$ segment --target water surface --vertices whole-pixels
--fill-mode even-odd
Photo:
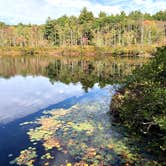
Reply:
[[[122,148],[122,153],[126,147],[122,136],[111,124],[110,118],[107,114],[112,96],[123,79],[123,76],[131,74],[131,72],[134,68],[142,65],[146,60],[142,59],[124,58],[112,58],[106,57],[102,58],[88,58],[78,57],[80,58],[63,57],[59,58],[39,56],[35,57],[0,57],[0,131],[1,135],[0,140],[0,165],[9,165],[9,162],[19,156],[20,151],[33,147],[37,149],[38,156],[34,164],[39,165],[47,164],[52,165],[64,165],[68,162],[74,163],[85,162],[91,163],[96,162],[100,163],[103,160],[105,160],[107,166],[111,160],[115,161],[111,164],[116,164],[120,162],[129,162],[118,155],[123,155],[118,151],[118,147],[114,147],[114,151],[104,146],[107,144],[114,144],[109,141],[115,141],[120,139],[120,143]],[[42,138],[34,146],[31,142],[31,137],[27,134],[29,130],[37,126],[33,124],[26,126],[19,125],[22,123],[32,121],[34,122],[42,116],[44,110],[56,110],[61,114],[61,109],[66,111],[70,109],[70,113],[63,116],[58,119],[63,125],[59,128],[60,132],[55,134],[57,139],[61,139],[63,145],[59,145],[64,148],[59,150],[55,147],[51,148],[49,152],[55,158],[47,160],[48,156],[42,159],[41,158],[45,153],[41,144],[42,142],[47,141]],[[93,160],[86,161],[88,157],[84,154],[89,152],[94,158],[98,155],[102,158]],[[73,148],[66,146],[66,142],[73,140],[74,136]],[[83,152],[79,152],[78,149],[81,149],[76,142],[81,140]],[[64,127],[66,123],[66,132],[70,132],[69,137],[64,137]],[[86,134],[91,126],[93,129],[93,133],[87,137]],[[82,125],[88,130],[82,130],[77,127]],[[71,126],[67,126],[69,121],[71,122]],[[84,137],[80,137],[80,133],[86,136]],[[98,154],[100,150],[104,154]],[[107,140],[106,142],[102,142],[103,139]],[[88,123],[88,127],[83,124]],[[99,127],[101,132],[97,132]],[[91,153],[96,154],[94,157]],[[109,158],[107,159],[103,159],[102,157]],[[82,161],[82,157],[86,158]]]

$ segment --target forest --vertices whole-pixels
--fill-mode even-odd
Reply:
[[[44,25],[25,25],[21,23],[17,25],[8,25],[0,21],[0,48],[9,47],[26,47],[35,48],[65,46],[75,46],[79,45],[81,46],[90,45],[100,47],[110,47],[136,45],[163,45],[166,41],[166,11],[161,11],[156,13],[152,15],[148,13],[142,13],[139,11],[134,11],[127,14],[123,11],[119,14],[114,15],[110,15],[102,11],[99,14],[96,18],[91,11],[89,11],[84,7],[80,13],[79,17],[73,16],[68,16],[64,15],[57,19],[52,19],[49,17]]]

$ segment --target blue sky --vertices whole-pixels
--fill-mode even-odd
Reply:
[[[65,14],[68,15],[78,15],[80,11],[84,6],[86,7],[93,12],[96,17],[100,11],[104,11],[110,14],[114,14],[118,13],[123,10],[127,12],[127,13],[131,11],[132,10],[140,10],[144,12],[148,12],[152,14],[160,10],[166,10],[166,0],[0,0],[0,21],[3,21],[9,24],[16,24],[20,22],[28,24],[28,23],[37,24],[43,24],[49,15],[52,18],[57,18]]]

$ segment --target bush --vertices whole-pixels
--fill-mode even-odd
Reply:
[[[137,69],[133,72],[132,76],[128,77],[126,82],[127,82],[126,86],[115,95],[113,99],[112,103],[114,103],[119,100],[119,105],[115,107],[115,103],[111,105],[111,110],[113,115],[115,114],[123,124],[128,127],[131,131],[135,131],[140,134],[145,138],[145,136],[149,138],[147,143],[149,151],[154,153],[161,157],[164,153],[166,149],[166,46],[162,47],[163,48],[158,48],[157,52],[153,56],[155,57],[147,64],[143,65],[143,68]]]

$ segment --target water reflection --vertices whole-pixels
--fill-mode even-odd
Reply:
[[[134,68],[143,64],[147,59],[135,58],[113,58],[109,57],[95,58],[85,58],[79,57],[75,58],[67,57],[58,57],[60,58],[50,57],[39,56],[35,57],[19,57],[15,58],[7,57],[0,57],[0,76],[5,78],[9,78],[16,75],[26,76],[30,75],[37,76],[44,76],[49,78],[52,84],[57,81],[60,81],[66,84],[72,83],[76,83],[80,82],[82,85],[84,90],[87,91],[88,89],[93,87],[95,83],[99,83],[99,87],[103,87],[107,84],[111,84],[118,83],[122,80],[124,75],[129,75]]]
[[[113,58],[106,57],[94,58],[86,58],[80,57],[76,58],[66,57],[46,57],[42,56],[28,57],[2,57],[0,59],[0,126],[0,132],[3,137],[0,137],[0,165],[4,165],[7,166],[11,160],[18,156],[20,151],[33,145],[28,140],[26,133],[30,128],[19,126],[19,122],[25,122],[25,120],[30,121],[41,115],[37,114],[45,109],[48,110],[58,108],[62,108],[67,109],[78,103],[81,99],[83,105],[87,106],[92,104],[92,99],[96,101],[97,105],[99,100],[102,106],[91,111],[98,111],[92,118],[97,116],[100,120],[96,120],[94,126],[95,127],[101,119],[100,113],[104,114],[103,120],[103,125],[109,127],[110,123],[108,116],[106,114],[109,108],[109,104],[111,96],[114,92],[114,87],[105,85],[120,83],[124,75],[129,75],[134,68],[141,65],[147,60],[143,59]],[[76,115],[80,115],[80,117],[89,117],[88,113],[89,109],[83,107],[86,111],[86,112],[78,110],[78,113],[71,113],[71,119],[63,120],[65,122],[72,121]],[[104,133],[102,139],[107,140]],[[9,153],[12,153],[13,157],[10,157]],[[60,158],[64,157],[59,153]],[[100,110],[106,111],[104,113]],[[80,122],[79,118],[76,119]],[[78,142],[80,141],[78,136]],[[107,102],[105,102],[104,97]],[[74,150],[78,149],[73,148]],[[108,129],[109,133],[110,129]]]
[[[14,120],[25,116],[38,111],[41,109],[64,100],[65,99],[75,96],[79,96],[83,94],[84,94],[84,92],[80,83],[67,85],[63,83],[59,82],[53,85],[50,82],[48,78],[40,76],[34,78],[31,76],[27,76],[26,78],[19,76],[15,76],[8,80],[1,78],[0,81],[0,123],[7,123]]]
[[[109,84],[113,84],[118,83],[122,80],[124,75],[128,75],[131,73],[132,69],[144,63],[144,59],[114,58],[105,57],[101,59],[102,58],[85,58],[79,57],[75,58],[67,57],[62,57],[56,58],[54,57],[37,56],[33,57],[1,57],[0,60],[0,115],[0,123],[7,123],[18,118],[26,116],[52,104],[54,104],[74,96],[79,96],[86,92],[94,87],[101,88]]]

